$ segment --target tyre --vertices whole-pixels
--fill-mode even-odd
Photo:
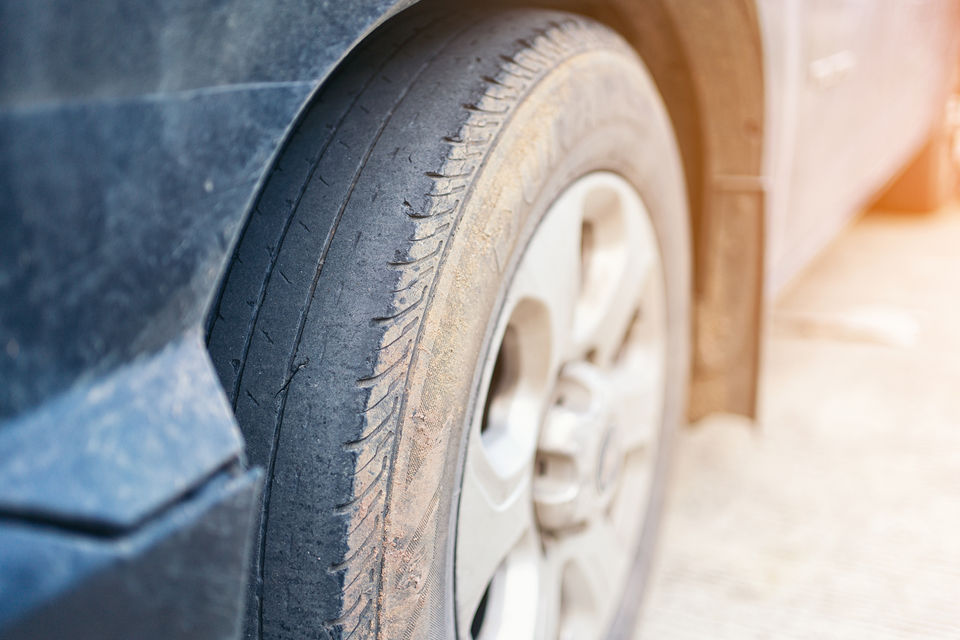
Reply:
[[[538,9],[453,14],[409,13],[376,34],[331,78],[295,130],[260,196],[226,277],[209,335],[209,348],[246,439],[249,463],[265,467],[267,479],[250,580],[247,638],[580,638],[629,636],[650,557],[672,433],[684,413],[689,331],[689,232],[680,159],[666,111],[639,58],[612,30],[582,17]]]

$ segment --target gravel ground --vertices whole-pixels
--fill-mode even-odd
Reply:
[[[768,323],[760,420],[755,428],[733,418],[712,418],[690,429],[681,440],[657,569],[639,630],[643,639],[845,639],[960,638],[960,207],[952,206],[930,216],[869,213],[850,228],[777,300]]]

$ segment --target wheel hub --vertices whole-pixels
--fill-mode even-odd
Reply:
[[[619,440],[618,425],[613,405],[614,399],[610,389],[611,385],[601,369],[587,362],[581,361],[566,365],[561,373],[554,401],[547,411],[541,428],[537,454],[533,495],[538,524],[542,530],[556,533],[581,524],[609,504],[620,468],[622,452],[617,446]]]

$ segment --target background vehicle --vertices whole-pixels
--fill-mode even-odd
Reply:
[[[515,395],[528,348],[510,346],[527,321],[502,311],[548,223],[582,177],[652,224],[659,258],[663,271],[664,424],[672,428],[684,406],[687,336],[692,337],[688,413],[694,418],[715,411],[753,414],[763,298],[794,274],[860,205],[880,191],[939,131],[954,72],[958,10],[955,2],[556,2],[532,8],[464,8],[374,0],[326,6],[232,1],[187,11],[165,4],[75,3],[2,3],[0,55],[0,226],[0,626],[5,637],[236,637],[244,610],[249,637],[300,637],[319,619],[319,633],[389,637],[446,633],[491,637],[498,589],[455,587],[456,532],[483,528],[461,520],[470,418],[496,426],[533,395]],[[624,104],[644,113],[596,156],[549,152],[566,131],[594,132],[590,113],[625,119]],[[435,214],[471,209],[456,259],[441,264],[430,240],[452,231]],[[539,293],[553,264],[557,281],[589,281],[589,265],[565,256],[530,267]],[[446,310],[417,325],[398,320],[419,298],[417,265],[439,283],[428,308]],[[549,389],[558,375],[575,388],[597,389],[594,356],[584,347],[573,374],[531,374]],[[603,256],[601,215],[580,204],[579,252]],[[639,593],[653,526],[637,541],[637,564],[613,599]],[[470,141],[462,126],[506,132],[488,148],[450,151]],[[476,277],[486,260],[472,253],[507,228],[509,245],[490,244],[498,276]],[[370,439],[396,403],[404,421],[389,444]],[[620,631],[629,628],[631,607],[611,608],[600,617]],[[538,532],[569,517],[537,505]],[[570,73],[570,51],[607,62]],[[555,185],[545,167],[575,159]],[[411,362],[414,355],[444,368],[441,378]],[[320,212],[319,224],[276,211]],[[609,165],[632,139],[638,155]],[[619,83],[603,74],[611,65],[633,80]],[[453,594],[470,588],[477,597],[462,607]],[[549,469],[548,447],[541,442],[538,469]],[[585,81],[608,83],[570,99]],[[459,171],[473,157],[485,158],[481,170]],[[320,424],[315,432],[279,428],[287,424]],[[510,227],[523,210],[530,228]],[[601,463],[606,445],[590,441]],[[253,556],[249,594],[242,588]],[[529,132],[530,149],[513,139]]]

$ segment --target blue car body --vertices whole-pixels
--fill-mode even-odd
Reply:
[[[238,636],[251,523],[261,472],[244,468],[242,438],[204,346],[204,318],[258,186],[286,134],[317,87],[355,42],[406,4],[393,0],[317,3],[234,0],[201,3],[39,0],[0,2],[0,400],[0,638],[233,638]]]

